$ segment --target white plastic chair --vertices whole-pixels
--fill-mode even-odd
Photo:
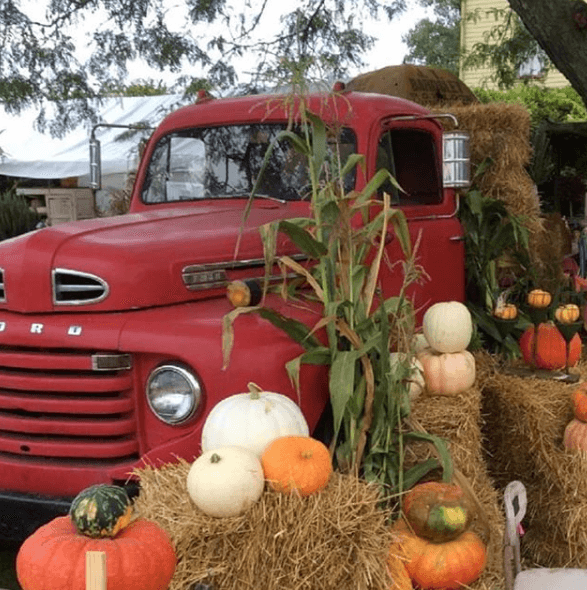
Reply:
[[[506,487],[504,493],[504,500],[506,519],[504,546],[504,569],[506,581],[506,590],[587,590],[587,570],[575,568],[535,568],[522,570],[521,566],[519,526],[526,512],[527,500],[525,485],[519,481],[512,481]]]

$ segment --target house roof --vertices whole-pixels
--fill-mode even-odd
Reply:
[[[91,125],[78,127],[59,139],[35,130],[36,108],[27,109],[18,114],[6,114],[0,105],[0,175],[40,179],[56,179],[81,176],[89,174],[89,141],[91,133]],[[146,97],[114,97],[105,100],[97,107],[101,123],[120,125],[144,124],[155,127],[170,110],[187,103],[180,94]],[[125,139],[119,140],[125,129],[99,126],[94,132],[101,145],[101,169],[103,175],[126,172],[136,168],[139,140],[149,135],[150,131],[142,131]]]

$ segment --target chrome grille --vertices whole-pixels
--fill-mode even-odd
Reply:
[[[96,358],[105,356],[75,351],[43,351],[2,347],[0,351],[0,455],[11,456],[19,461],[48,460],[61,464],[83,461],[86,465],[113,464],[139,458],[139,443],[137,437],[136,412],[133,395],[133,373],[131,369],[95,370]],[[112,366],[128,367],[128,356],[110,353],[107,357]]]
[[[227,271],[243,271],[251,269],[260,269],[255,277],[247,277],[252,278],[262,279],[264,275],[265,260],[262,257],[257,259],[235,260],[213,263],[195,264],[187,266],[182,269],[182,279],[185,286],[188,290],[200,290],[224,287],[229,284],[231,279]],[[294,254],[289,257],[297,261],[305,261],[308,257],[304,254]],[[281,278],[281,274],[271,276],[271,280],[277,280]]]
[[[105,299],[109,293],[109,289],[107,283],[97,276],[83,272],[65,269],[56,269],[52,271],[52,280],[53,298],[54,304],[61,305],[84,305],[96,303]]]

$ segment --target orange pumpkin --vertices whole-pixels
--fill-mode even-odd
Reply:
[[[493,315],[497,318],[504,320],[512,320],[517,318],[518,312],[517,306],[513,304],[500,304],[495,307],[493,311]]]
[[[415,533],[419,536],[435,542],[447,541],[455,538],[469,528],[473,515],[472,507],[459,485],[440,482],[427,482],[415,486],[405,494],[403,502],[403,512],[408,523]]]
[[[450,541],[439,543],[435,543],[419,537],[410,531],[406,523],[401,519],[393,526],[398,538],[398,544],[407,559],[406,568],[414,584],[423,589],[433,589],[456,590],[472,583],[480,576],[486,566],[487,552],[485,545],[479,536],[472,531],[467,531]],[[397,546],[393,545],[392,551],[397,551]]]
[[[528,303],[531,307],[538,308],[545,308],[549,306],[552,300],[552,297],[550,293],[541,289],[534,289],[528,293],[527,299]]]
[[[580,317],[581,312],[579,307],[575,304],[565,304],[557,307],[555,311],[555,316],[556,320],[563,324],[570,324],[576,322]]]
[[[576,388],[571,394],[571,403],[573,410],[574,417],[578,420],[583,422],[587,422],[587,384],[583,384]]]
[[[326,486],[332,473],[332,464],[329,450],[322,442],[310,437],[292,436],[276,438],[267,446],[262,455],[261,461],[266,479],[274,490],[286,493],[291,493],[295,491],[302,496],[307,496],[318,492]]]
[[[538,332],[535,358],[533,358],[534,348],[534,335],[535,329],[533,325],[528,327],[522,335],[519,342],[520,348],[524,361],[528,364],[535,364],[538,368],[550,370],[562,369],[566,366],[567,360],[567,343],[559,331],[554,324],[550,322],[538,324]],[[579,335],[575,334],[568,345],[568,366],[574,366],[579,361],[581,354],[581,340]]]
[[[587,452],[587,423],[574,418],[567,425],[564,432],[563,443],[566,449],[571,450],[577,450]]]
[[[144,519],[137,519],[112,538],[93,538],[77,533],[70,516],[56,518],[38,529],[24,541],[19,550],[16,561],[16,570],[19,583],[23,590],[81,590],[85,589],[85,560],[87,551],[100,551],[106,554],[108,590],[166,590],[175,571],[176,561],[175,551],[166,532],[154,522]]]

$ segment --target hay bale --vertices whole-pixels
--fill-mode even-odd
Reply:
[[[141,492],[135,504],[139,515],[156,521],[171,535],[178,557],[178,565],[169,590],[188,590],[196,582],[211,584],[215,589],[306,590],[388,590],[393,585],[386,565],[389,549],[395,539],[388,523],[389,513],[381,509],[378,488],[350,476],[334,473],[327,488],[319,494],[306,498],[266,491],[259,502],[242,516],[218,519],[206,516],[194,506],[186,490],[186,480],[190,465],[182,459],[176,464],[169,464],[157,469],[147,467],[137,470],[141,483]]]
[[[523,539],[524,556],[529,564],[547,567],[587,567],[587,458],[584,454],[564,450],[562,441],[564,430],[572,415],[569,397],[576,385],[535,378],[525,378],[507,373],[516,363],[499,364],[496,358],[482,354],[478,361],[480,386],[483,391],[487,430],[487,445],[489,466],[497,484],[502,490],[510,480],[520,480],[526,485],[528,496],[528,508],[525,522],[526,534]],[[583,358],[578,367],[582,379],[587,378],[587,366]]]
[[[532,147],[530,141],[531,122],[529,113],[525,107],[519,104],[490,103],[488,104],[450,105],[446,110],[457,117],[459,129],[467,131],[470,135],[471,161],[473,172],[489,157],[491,164],[477,181],[477,187],[485,196],[503,201],[509,213],[522,217],[530,235],[530,254],[532,265],[542,288],[553,289],[562,279],[562,251],[565,245],[558,240],[558,235],[549,231],[549,220],[544,219],[536,186],[527,171],[532,155]],[[437,107],[431,107],[432,112],[440,112]]]
[[[412,418],[414,425],[447,441],[457,475],[456,481],[467,491],[477,505],[478,509],[477,517],[473,523],[473,529],[487,542],[488,552],[487,566],[480,579],[471,585],[471,590],[488,590],[503,586],[504,581],[502,547],[505,520],[499,496],[489,475],[483,448],[481,405],[481,389],[476,385],[458,396],[433,396],[425,393],[417,399],[412,409]],[[413,456],[411,461],[419,462],[433,455],[430,445],[419,444],[410,446],[409,451]]]

